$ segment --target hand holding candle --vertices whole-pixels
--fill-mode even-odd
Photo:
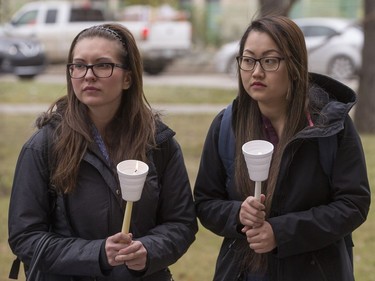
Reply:
[[[149,168],[147,164],[141,161],[137,160],[127,160],[120,162],[117,166],[117,170],[122,193],[122,198],[127,202],[125,212],[122,229],[122,233],[128,233],[129,231],[133,202],[138,201],[141,196],[145,180],[148,173]]]
[[[246,143],[242,146],[243,155],[245,159],[249,174],[251,180],[255,181],[255,192],[254,197],[258,200],[260,200],[261,190],[261,182],[268,178],[269,170],[273,152],[274,147],[270,142],[261,140],[254,140]]]

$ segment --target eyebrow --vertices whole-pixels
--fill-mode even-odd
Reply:
[[[280,55],[281,55],[280,51],[275,49],[269,49],[271,50],[266,50],[266,51],[262,53],[262,56],[268,55],[272,53],[276,53]],[[245,49],[243,52],[244,54],[247,53],[250,55],[254,55],[256,54],[252,51],[248,49]]]
[[[109,62],[113,62],[113,59],[108,57],[99,57],[101,58],[97,58],[93,61],[96,63],[100,63],[105,62],[103,63]],[[73,58],[73,61],[76,62],[86,62],[86,60],[82,58],[78,58],[80,57],[76,58]]]

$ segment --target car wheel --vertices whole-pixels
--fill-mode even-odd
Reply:
[[[355,74],[356,70],[353,62],[349,57],[345,56],[339,56],[334,58],[333,58],[329,64],[328,69],[328,75],[329,75],[337,79],[341,79],[341,80],[353,78]]]
[[[18,75],[19,79],[24,80],[30,80],[34,79],[36,75],[32,74],[28,74],[30,75]]]
[[[227,65],[226,71],[230,76],[235,77],[237,76],[238,72],[238,65],[236,59],[236,57],[232,57],[229,61]]]

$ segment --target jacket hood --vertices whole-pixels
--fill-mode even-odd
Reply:
[[[334,79],[324,75],[315,73],[310,73],[310,82],[312,85],[316,85],[326,92],[329,96],[331,100],[334,100],[353,106],[357,99],[356,94],[353,90],[346,85]]]
[[[343,129],[344,120],[348,115],[349,112],[356,102],[357,98],[355,92],[349,87],[334,79],[324,75],[314,73],[310,73],[309,110],[315,127],[309,129],[309,135],[317,133],[322,136],[329,136],[334,134]]]

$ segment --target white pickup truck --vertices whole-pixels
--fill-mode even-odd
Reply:
[[[90,26],[101,24],[108,21],[103,10],[91,6],[77,5],[67,1],[44,1],[42,2],[31,2],[25,5],[13,15],[9,23],[5,23],[4,30],[9,36],[33,37],[37,39],[43,43],[49,62],[54,63],[66,62],[67,57],[70,45],[74,37],[82,30]],[[158,74],[164,70],[175,58],[186,54],[190,51],[192,43],[192,27],[190,21],[169,21],[161,20],[159,21],[117,21],[130,30],[135,38],[141,53],[144,65],[145,72],[151,74]]]

